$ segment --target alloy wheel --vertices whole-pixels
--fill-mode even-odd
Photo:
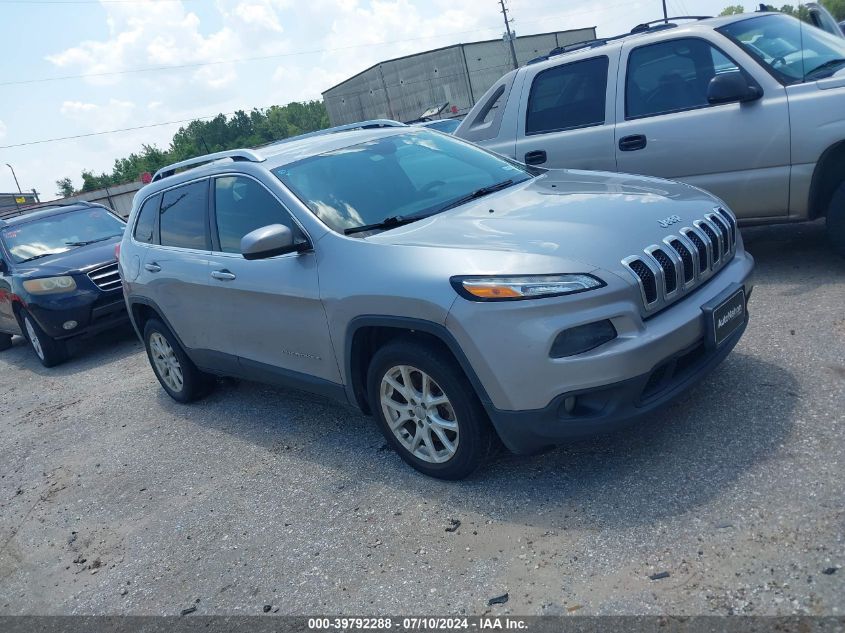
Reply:
[[[184,380],[181,366],[173,348],[164,336],[158,332],[154,332],[150,335],[149,342],[152,358],[159,375],[169,388],[176,392],[181,392],[184,384]]]
[[[455,456],[459,442],[459,427],[454,409],[448,397],[433,378],[420,369],[407,365],[399,365],[391,368],[382,376],[379,392],[382,411],[389,427],[400,444],[414,456],[428,463],[445,463]]]
[[[27,315],[24,320],[27,335],[34,350],[40,359],[44,361],[44,352],[40,341],[33,325],[29,317]]]

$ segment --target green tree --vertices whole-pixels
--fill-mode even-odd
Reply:
[[[775,5],[765,5],[766,10],[771,11],[777,11],[797,17],[805,21],[809,21],[809,12],[805,5],[800,4],[796,6],[787,4],[778,9]],[[821,0],[821,3],[834,17],[837,21],[845,20],[845,0]],[[725,16],[745,13],[744,7],[740,5],[732,5],[725,8],[720,15]]]
[[[58,190],[56,195],[63,197],[68,197],[74,195],[75,191],[71,180],[69,177],[65,177],[56,181],[56,185]]]
[[[745,8],[741,5],[732,5],[725,8],[720,14],[720,16],[725,16],[736,15],[740,14],[745,13]]]

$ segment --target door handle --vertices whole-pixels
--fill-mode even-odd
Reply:
[[[152,263],[146,263],[144,266],[145,269],[150,272],[156,273],[161,271],[161,267],[156,263],[154,262],[150,262]]]
[[[236,279],[236,275],[225,269],[217,271],[211,272],[211,276],[215,279],[226,281],[232,280]]]
[[[643,149],[647,146],[647,139],[645,135],[639,134],[637,135],[633,135],[622,137],[619,141],[619,149],[622,151],[635,151]]]
[[[524,157],[524,163],[531,165],[539,165],[545,163],[547,160],[547,155],[546,151],[542,150],[534,150],[526,153]]]

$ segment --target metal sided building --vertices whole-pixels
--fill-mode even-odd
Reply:
[[[323,92],[323,97],[331,124],[338,125],[371,119],[386,118],[402,121],[416,120],[427,109],[447,102],[462,114],[468,111],[493,83],[513,68],[510,50],[507,40],[498,39],[450,46],[381,62]],[[595,27],[517,37],[514,42],[517,59],[521,65],[556,48],[596,38]]]

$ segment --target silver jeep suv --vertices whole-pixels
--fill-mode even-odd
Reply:
[[[436,131],[400,126],[342,131],[286,141],[262,149],[225,152],[165,168],[136,197],[119,257],[128,309],[162,387],[175,399],[183,403],[203,395],[219,374],[293,386],[347,402],[376,417],[390,445],[414,468],[439,478],[464,478],[489,456],[499,440],[516,453],[533,452],[573,436],[602,432],[651,412],[697,382],[729,353],[745,330],[753,260],[744,250],[734,216],[720,200],[690,186],[649,177],[530,168]]]

